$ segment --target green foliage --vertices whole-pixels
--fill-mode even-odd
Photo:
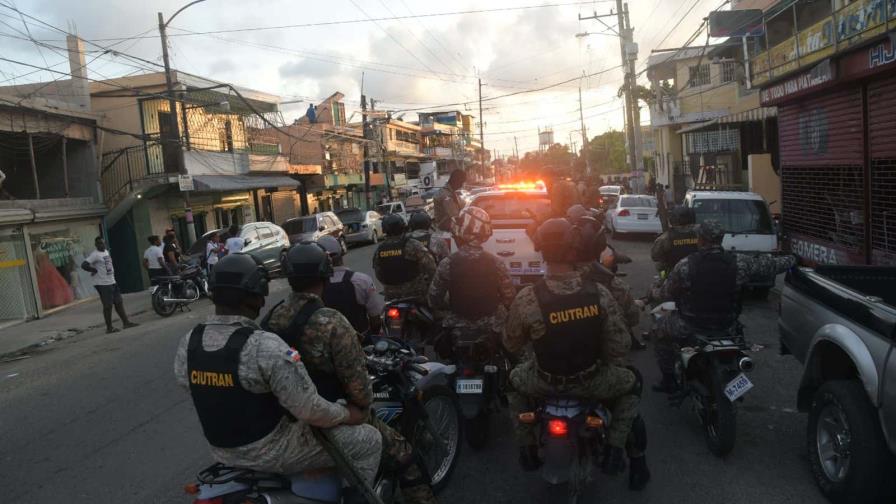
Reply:
[[[589,142],[588,154],[593,168],[598,175],[609,174],[624,173],[629,171],[627,166],[626,159],[625,136],[621,131],[610,130],[602,134],[594,137]]]
[[[574,154],[570,153],[569,146],[555,143],[543,152],[527,152],[520,161],[520,169],[525,172],[537,172],[547,165],[556,168],[568,168],[573,160]]]

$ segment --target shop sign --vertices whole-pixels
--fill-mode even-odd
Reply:
[[[846,79],[859,78],[880,71],[896,62],[896,50],[891,39],[885,39],[866,48],[848,55],[839,63],[841,79]]]
[[[798,47],[800,62],[801,65],[806,65],[831,55],[834,51],[834,26],[833,19],[828,18],[802,31],[798,35]]]
[[[883,24],[886,18],[885,13],[885,4],[884,0],[862,0],[854,2],[840,10],[836,15],[837,21],[837,32],[838,40],[843,41],[879,26]],[[872,33],[862,37],[867,39]]]
[[[292,174],[305,175],[320,175],[322,171],[321,165],[314,165],[292,164],[288,164],[288,173]]]
[[[760,95],[762,106],[771,104],[815,88],[830,82],[834,79],[833,70],[830,60],[824,60],[810,70],[795,77],[769,87],[762,90]]]
[[[180,191],[191,191],[195,190],[195,187],[193,177],[191,174],[182,174],[178,176],[178,182]]]
[[[809,262],[816,264],[831,264],[836,265],[842,263],[839,257],[839,252],[831,247],[800,239],[794,238],[790,240],[792,252],[801,258]]]

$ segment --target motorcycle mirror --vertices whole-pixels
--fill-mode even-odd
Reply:
[[[379,354],[383,354],[388,350],[389,346],[388,342],[384,340],[380,340],[375,344],[374,349],[375,353]]]

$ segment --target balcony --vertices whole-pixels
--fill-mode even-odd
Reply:
[[[789,73],[806,68],[823,59],[844,51],[881,34],[896,28],[896,3],[883,0],[859,0],[839,9],[802,29],[793,30],[793,19],[799,19],[795,10],[810,4],[806,2],[797,2],[767,19],[766,24],[776,19],[790,20],[790,30],[795,34],[776,43],[751,59],[751,77],[753,86],[758,86]]]

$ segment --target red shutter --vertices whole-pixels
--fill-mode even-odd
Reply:
[[[868,85],[868,113],[871,163],[871,210],[871,238],[872,264],[896,265],[896,76],[884,79],[876,80]]]
[[[800,165],[809,166],[863,164],[863,132],[861,88],[855,86],[848,88],[824,93],[816,97],[802,99],[779,107],[779,146],[782,165]]]

